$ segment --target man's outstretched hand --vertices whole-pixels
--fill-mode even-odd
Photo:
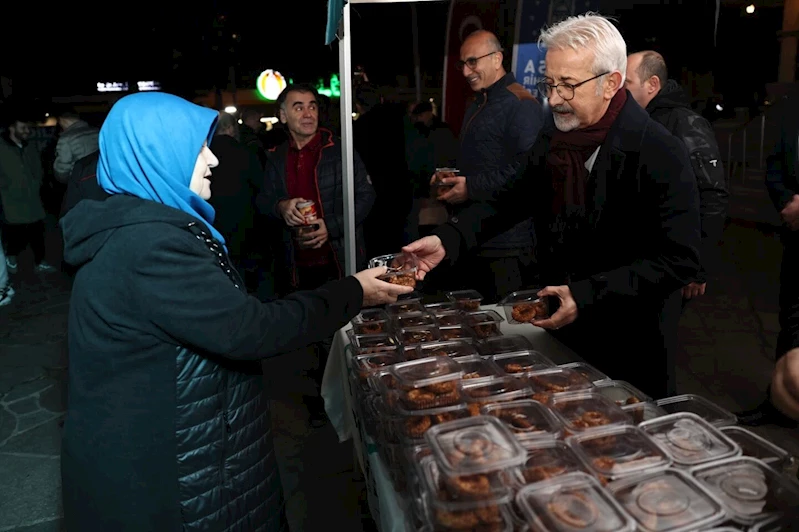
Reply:
[[[421,280],[445,258],[446,253],[442,243],[438,236],[428,236],[411,243],[404,247],[402,251],[415,254],[418,258],[419,266],[417,272],[417,279]]]

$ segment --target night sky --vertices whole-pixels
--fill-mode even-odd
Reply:
[[[338,45],[324,46],[326,0],[274,0],[258,2],[199,0],[176,10],[178,3],[148,0],[136,0],[134,9],[127,7],[115,15],[109,2],[103,10],[80,11],[75,3],[60,3],[44,9],[39,3],[16,3],[21,12],[10,22],[7,17],[0,38],[3,44],[0,73],[14,78],[14,92],[44,98],[61,95],[92,94],[97,81],[129,81],[157,79],[176,92],[193,88],[210,88],[215,81],[228,79],[228,64],[236,64],[238,77],[253,75],[270,67],[297,81],[313,81],[338,70]],[[718,47],[713,48],[713,0],[650,0],[646,2],[623,0],[603,0],[602,13],[615,15],[631,50],[653,47],[666,54],[671,70],[714,71],[717,90],[743,99],[776,77],[779,45],[774,34],[780,29],[781,9],[759,10],[755,16],[743,17],[741,8],[726,8],[722,11]],[[353,61],[364,64],[373,81],[393,85],[398,75],[413,80],[410,6],[406,4],[353,6]],[[433,85],[440,84],[448,6],[446,2],[418,3],[423,71]]]

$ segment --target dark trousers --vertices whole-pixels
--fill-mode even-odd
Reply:
[[[24,224],[4,224],[3,229],[3,235],[6,245],[6,255],[12,257],[16,257],[30,245],[34,256],[34,261],[37,265],[44,261],[45,253],[45,226],[43,221],[39,221],[34,223]]]
[[[777,341],[776,352],[776,357],[779,358],[792,349],[799,346],[799,235],[793,231],[783,236],[783,252],[780,275],[779,307],[779,320],[780,330]]]

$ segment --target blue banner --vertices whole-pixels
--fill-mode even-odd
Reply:
[[[517,80],[521,84],[538,99],[542,100],[535,85],[545,77],[545,61],[546,49],[538,46],[538,39],[542,30],[570,16],[591,11],[598,11],[600,0],[519,0],[516,23],[516,35],[513,53],[512,69]]]

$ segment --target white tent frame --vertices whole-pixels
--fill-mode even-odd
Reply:
[[[439,2],[447,0],[345,0],[339,42],[341,137],[344,214],[345,268],[346,275],[351,275],[357,272],[355,229],[354,190],[354,162],[352,118],[352,99],[353,91],[350,22],[350,4],[376,4],[426,2]]]

